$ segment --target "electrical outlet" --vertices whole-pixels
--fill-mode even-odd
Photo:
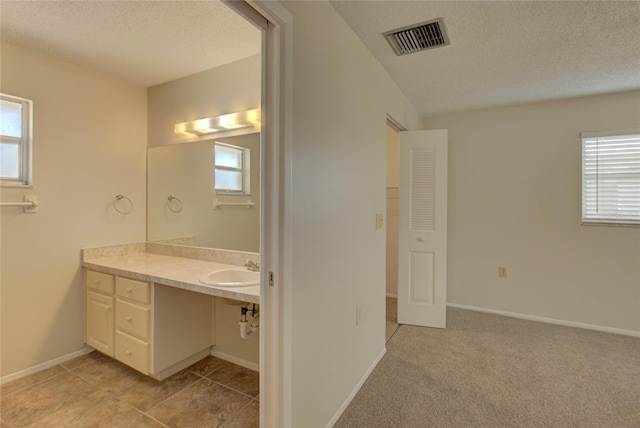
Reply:
[[[357,325],[358,327],[361,322],[361,307],[357,306],[356,309],[356,327]]]
[[[508,275],[507,268],[502,266],[498,268],[498,273],[500,278],[507,278]]]
[[[376,229],[380,229],[383,228],[384,222],[384,215],[380,213],[377,213],[376,216]]]

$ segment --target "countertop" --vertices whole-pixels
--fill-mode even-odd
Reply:
[[[96,258],[83,261],[82,265],[87,268],[96,271],[164,285],[188,290],[200,293],[252,303],[260,304],[260,286],[238,287],[218,287],[205,285],[198,281],[200,277],[212,271],[233,268],[238,268],[238,266],[209,261],[163,255],[144,252],[131,254]]]

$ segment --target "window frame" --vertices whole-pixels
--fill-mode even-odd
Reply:
[[[636,136],[640,135],[640,129],[628,129],[622,130],[595,132],[584,132],[580,134],[581,146],[581,213],[582,225],[589,226],[611,226],[634,227],[640,227],[640,211],[632,216],[632,218],[622,218],[611,215],[603,215],[595,216],[587,213],[587,203],[586,198],[587,194],[586,185],[586,163],[585,148],[588,141],[592,141],[599,138],[605,139],[617,137],[630,136]]]
[[[230,144],[218,141],[214,141],[214,158],[213,162],[214,168],[214,194],[228,195],[247,196],[251,195],[250,188],[250,148]],[[241,186],[241,190],[225,189],[218,189],[215,178],[215,174],[217,170],[226,171],[240,172],[242,181]],[[233,149],[239,151],[241,155],[241,161],[242,167],[238,168],[219,165],[216,162],[215,148],[219,146]]]
[[[0,177],[0,187],[32,187],[33,183],[32,176],[32,167],[33,163],[32,159],[33,151],[33,101],[28,99],[3,93],[0,93],[0,99],[22,105],[22,137],[15,137],[0,135],[0,142],[6,141],[19,144],[20,159],[19,172],[19,177],[15,179]]]

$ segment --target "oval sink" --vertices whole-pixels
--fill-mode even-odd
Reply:
[[[225,270],[214,271],[202,276],[200,280],[203,284],[221,287],[241,287],[258,285],[260,281],[260,272],[256,272],[242,269],[223,269]]]

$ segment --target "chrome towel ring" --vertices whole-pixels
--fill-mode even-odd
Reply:
[[[167,205],[169,210],[175,213],[179,213],[182,211],[183,207],[182,201],[179,198],[172,195],[169,195],[167,199]]]
[[[132,211],[133,207],[132,201],[128,197],[118,194],[115,198],[114,203],[113,201],[114,208],[117,212],[124,215],[128,214]],[[121,202],[124,200],[126,202]]]

